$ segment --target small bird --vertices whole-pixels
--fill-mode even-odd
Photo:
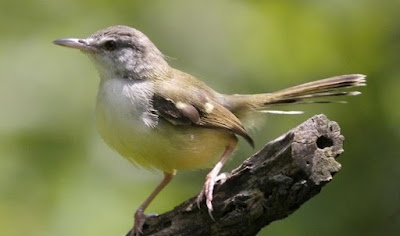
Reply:
[[[319,98],[346,95],[350,96],[359,95],[359,91],[344,91],[340,89],[367,85],[365,76],[360,74],[342,75],[307,83],[270,93],[256,94],[240,94],[228,95],[216,92],[194,76],[173,68],[167,63],[166,58],[145,34],[131,27],[118,25],[102,29],[84,39],[70,38],[54,40],[55,44],[80,50],[91,58],[100,74],[100,83],[97,96],[96,113],[98,131],[106,143],[129,161],[145,168],[161,170],[164,174],[163,180],[140,206],[135,213],[135,221],[130,235],[140,235],[147,216],[144,212],[153,199],[171,180],[178,170],[200,169],[214,166],[207,176],[202,190],[198,196],[199,205],[205,198],[208,210],[211,217],[214,184],[222,167],[237,146],[238,136],[243,138],[254,148],[254,142],[248,132],[248,127],[254,125],[256,116],[261,113],[297,114],[297,111],[286,111],[267,110],[272,106],[286,104],[296,104],[330,102]]]

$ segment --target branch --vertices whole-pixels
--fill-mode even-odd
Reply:
[[[171,211],[147,220],[143,228],[143,235],[163,236],[172,235],[188,236],[203,235],[255,235],[264,227],[274,221],[285,218],[296,210],[305,202],[320,192],[321,188],[332,179],[333,175],[340,170],[341,165],[334,159],[343,152],[343,142],[344,138],[340,133],[340,129],[337,123],[327,119],[325,115],[316,115],[265,146],[261,150],[250,157],[230,173],[226,175],[226,179],[217,183],[215,187],[213,204],[214,208],[213,215],[217,222],[211,219],[203,202],[199,210],[196,204],[196,197],[189,199],[176,207]]]

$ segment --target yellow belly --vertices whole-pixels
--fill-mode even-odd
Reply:
[[[147,127],[141,122],[131,117],[121,116],[116,116],[115,112],[105,110],[98,106],[97,115],[97,124],[99,133],[107,144],[132,163],[148,168],[155,168],[163,171],[170,172],[175,169],[177,170],[206,168],[214,165],[221,156],[229,142],[233,138],[233,134],[224,131],[191,126],[179,126],[173,125],[164,120],[160,120],[156,127]]]
[[[144,132],[139,130],[130,129],[126,129],[126,127],[122,130],[115,127],[110,127],[102,122],[98,122],[98,128],[101,135],[107,144],[114,149],[121,155],[130,161],[146,168],[155,168],[163,171],[170,172],[174,169],[180,170],[189,169],[199,169],[213,166],[221,156],[230,139],[232,139],[232,134],[222,131],[203,128],[184,126],[178,127],[164,123],[157,127]]]

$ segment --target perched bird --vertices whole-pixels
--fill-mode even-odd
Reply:
[[[246,129],[245,125],[251,123],[256,113],[284,113],[293,114],[297,112],[290,112],[267,110],[271,106],[281,104],[308,103],[321,102],[311,99],[335,96],[361,94],[356,91],[337,91],[341,89],[366,85],[365,76],[360,74],[342,75],[307,83],[270,93],[241,95],[227,95],[216,92],[204,83],[189,74],[173,68],[166,62],[165,57],[146,35],[136,29],[125,26],[111,26],[82,39],[70,38],[54,40],[55,44],[81,50],[92,59],[100,75],[100,83],[97,98],[96,114],[99,133],[107,144],[132,163],[147,168],[154,168],[164,172],[164,178],[138,209],[135,214],[135,220],[131,235],[139,235],[146,218],[144,211],[155,197],[171,180],[178,170],[197,169],[214,166],[207,176],[202,190],[198,198],[199,204],[205,198],[210,215],[212,211],[213,190],[216,179],[222,167],[237,146],[239,136],[244,138],[250,145],[254,146],[253,140]]]

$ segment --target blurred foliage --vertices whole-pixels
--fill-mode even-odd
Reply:
[[[261,231],[258,235],[398,235],[400,231],[400,162],[398,146],[400,142],[400,79],[400,1],[345,0],[262,1],[185,1],[181,0],[163,1],[104,0],[72,1],[31,0],[21,1],[2,0],[0,4],[0,157],[0,228],[3,235],[45,236],[50,235],[122,235],[131,227],[133,211],[161,179],[161,174],[136,168],[118,156],[103,143],[94,126],[94,104],[98,80],[97,74],[89,60],[76,51],[54,46],[50,41],[63,37],[84,37],[103,27],[116,24],[130,25],[146,33],[163,52],[173,58],[171,64],[200,78],[219,91],[226,93],[251,93],[271,91],[306,81],[346,73],[362,73],[368,75],[368,87],[362,88],[363,96],[349,99],[348,105],[321,105],[305,106],[306,116],[268,116],[263,127],[253,132],[258,147],[317,113],[326,113],[330,119],[338,121],[346,138],[345,153],[339,158],[344,168],[321,193],[284,221],[276,222]],[[149,212],[161,212],[169,210],[177,203],[199,192],[206,170],[181,173],[157,198],[150,207]],[[232,168],[254,151],[242,143],[240,149],[225,170]]]

